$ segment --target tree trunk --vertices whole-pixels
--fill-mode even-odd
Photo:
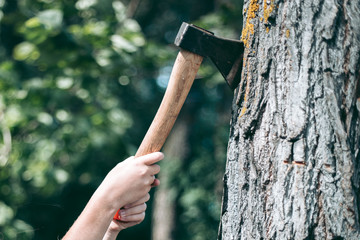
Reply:
[[[360,1],[308,0],[246,0],[244,6],[244,23],[242,38],[246,46],[243,69],[242,81],[235,93],[224,185],[222,215],[218,239],[360,239],[360,193],[359,189],[360,157],[360,114]]]
[[[175,201],[176,195],[173,190],[171,190],[169,179],[169,172],[173,172],[168,169],[168,171],[161,171],[158,176],[161,181],[160,186],[156,189],[153,206],[152,237],[153,240],[169,240],[173,239],[173,235],[176,227],[176,219],[175,215],[176,211]],[[164,147],[163,151],[166,156],[168,156],[166,162],[162,162],[162,167],[168,168],[176,164],[175,161],[183,161],[186,156],[186,149],[188,149],[187,143],[188,125],[184,119],[180,118],[171,133],[167,142]]]

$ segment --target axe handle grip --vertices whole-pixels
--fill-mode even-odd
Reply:
[[[160,151],[174,124],[189,92],[194,80],[203,58],[203,57],[185,50],[180,50],[175,61],[167,88],[159,108],[142,142],[135,155],[136,158],[154,152]]]
[[[142,142],[135,155],[136,158],[154,152],[160,151],[174,124],[183,105],[193,83],[198,70],[204,57],[185,50],[180,50],[175,61],[168,85],[166,91],[159,108]],[[119,211],[115,215],[113,219],[120,220]]]

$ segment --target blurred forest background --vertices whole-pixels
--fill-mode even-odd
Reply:
[[[178,51],[172,44],[182,21],[190,22],[212,31],[218,36],[239,39],[242,25],[242,0],[122,0],[0,0],[0,239],[34,239],[45,240],[61,238],[79,214],[96,188],[110,169],[120,161],[134,154],[154,116],[164,93],[174,60]],[[222,180],[225,164],[232,97],[233,93],[208,59],[202,67],[172,133],[164,149],[166,157],[162,163],[161,182],[161,194],[155,193],[150,203],[145,221],[138,226],[121,232],[122,239],[150,239],[154,228],[168,223],[173,239],[216,239],[221,206]]]

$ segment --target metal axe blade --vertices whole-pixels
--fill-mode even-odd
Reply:
[[[176,46],[204,57],[209,57],[218,69],[230,87],[233,90],[237,87],[240,81],[242,68],[244,45],[241,41],[217,37],[211,32],[191,24],[183,22],[174,42]]]

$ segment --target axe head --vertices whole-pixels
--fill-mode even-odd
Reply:
[[[230,87],[233,90],[237,87],[240,81],[243,61],[244,44],[240,41],[216,37],[213,33],[199,27],[183,22],[175,40],[175,45],[183,49],[205,57],[209,57],[218,69]]]

